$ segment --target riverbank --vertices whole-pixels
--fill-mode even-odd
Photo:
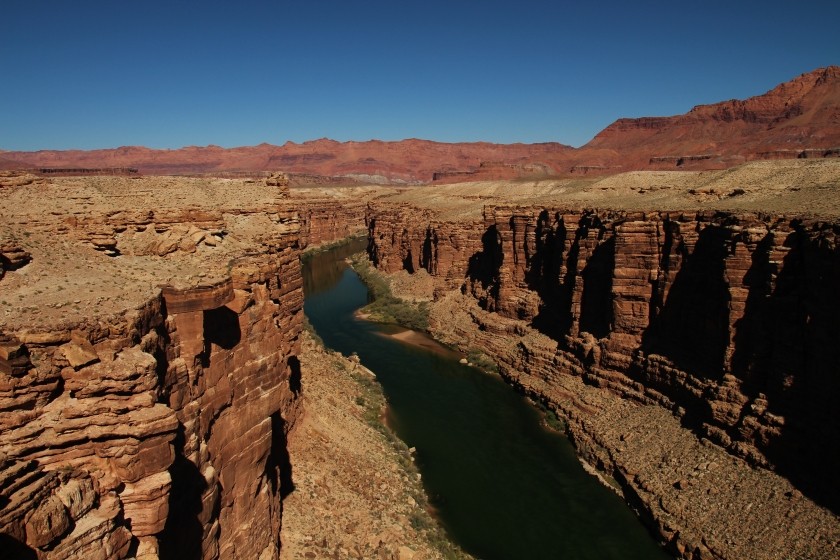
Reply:
[[[284,499],[281,560],[304,558],[378,558],[403,560],[470,559],[447,541],[444,534],[427,510],[428,506],[419,476],[406,446],[385,427],[381,419],[384,400],[381,390],[370,372],[355,360],[327,350],[305,332],[300,356],[303,384],[304,414],[288,438],[294,491]]]
[[[378,323],[398,325],[406,328],[424,332],[428,330],[428,322],[429,302],[421,299],[408,299],[395,295],[392,291],[391,280],[376,269],[364,253],[352,256],[349,263],[367,287],[372,297],[372,301],[357,311],[356,317]]]
[[[756,468],[681,425],[680,419],[662,407],[641,405],[584,382],[580,377],[561,373],[553,358],[557,343],[518,320],[505,318],[479,308],[474,299],[439,284],[435,300],[429,304],[429,333],[433,338],[461,352],[489,357],[509,384],[558,417],[586,470],[623,499],[676,557],[696,559],[743,558],[777,560],[792,558],[833,558],[838,549],[838,520],[831,512],[804,497],[788,480],[769,470]],[[393,297],[412,302],[429,294],[429,277],[421,274],[416,285],[404,270],[389,276],[375,269],[367,274],[389,284]]]
[[[442,356],[383,334],[405,332],[400,327],[359,320],[356,311],[370,302],[370,293],[357,274],[347,269],[347,248],[308,263],[303,272],[307,293],[305,308],[312,325],[327,345],[348,355],[357,354],[362,362],[374,371],[388,397],[387,422],[404,442],[416,449],[415,457],[423,472],[423,483],[438,518],[452,539],[480,558],[536,558],[567,557],[582,560],[648,560],[666,558],[625,505],[582,470],[567,439],[543,428],[540,412],[504,384],[498,375],[482,375],[467,365],[464,354]]]
[[[446,356],[457,359],[461,359],[463,355],[442,344],[428,334],[399,325],[378,321],[376,316],[371,313],[365,312],[360,309],[353,314],[356,319],[364,321],[368,321],[393,325],[393,330],[378,332],[379,335],[393,339],[408,345],[414,346],[442,356]]]
[[[561,419],[580,459],[611,486],[615,480],[625,501],[676,557],[691,559],[742,559],[785,560],[790,558],[835,559],[840,549],[840,523],[835,515],[807,498],[786,479],[769,470],[754,467],[705,438],[700,438],[681,424],[680,419],[663,407],[638,404],[598,387],[586,384],[581,377],[561,373],[553,359],[557,343],[520,322],[481,310],[472,299],[454,291],[442,297],[431,308],[430,321],[432,334],[444,343],[481,348],[498,361],[503,378],[517,390],[544,404]]]

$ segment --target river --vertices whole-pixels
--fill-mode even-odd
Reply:
[[[438,518],[451,538],[470,554],[486,560],[551,559],[588,560],[664,560],[669,558],[623,501],[583,470],[568,439],[543,427],[540,413],[498,377],[459,363],[459,355],[429,340],[430,349],[413,346],[386,336],[396,329],[354,318],[353,312],[368,302],[368,290],[344,261],[345,257],[364,248],[365,239],[307,259],[304,266],[305,313],[325,345],[344,354],[357,353],[364,365],[375,372],[388,401],[388,424],[407,445],[414,447],[425,488]]]

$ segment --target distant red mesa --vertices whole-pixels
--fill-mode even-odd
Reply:
[[[138,147],[85,151],[0,152],[0,169],[71,169],[132,168],[143,174],[208,174],[279,171],[318,177],[339,177],[366,182],[447,182],[583,174],[601,174],[643,169],[720,169],[757,159],[840,157],[840,66],[831,66],[806,73],[759,96],[695,107],[684,115],[617,120],[580,149],[556,143],[527,144],[443,143],[422,140],[343,142],[323,139],[297,144],[289,142],[280,147],[268,144],[227,149],[215,146],[160,150]]]

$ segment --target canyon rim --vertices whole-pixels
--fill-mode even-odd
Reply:
[[[432,335],[464,352],[478,348],[492,358],[508,383],[561,416],[583,462],[617,482],[621,494],[674,556],[695,559],[840,557],[840,493],[835,478],[840,466],[838,394],[840,357],[840,68],[811,71],[756,98],[703,106],[676,117],[618,120],[581,149],[559,145],[448,145],[424,141],[343,143],[329,141],[227,150],[211,147],[160,152],[139,147],[90,152],[0,152],[0,377],[0,555],[5,558],[275,558],[283,553],[284,501],[307,476],[296,467],[297,438],[313,437],[306,378],[328,361],[304,334],[301,251],[365,231],[370,260],[405,298],[428,301]],[[375,553],[398,558],[436,557],[435,549],[395,537]],[[288,540],[305,555],[302,532]]]

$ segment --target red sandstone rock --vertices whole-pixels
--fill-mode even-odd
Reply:
[[[135,233],[173,233],[183,260],[189,239],[201,251],[200,243],[224,228],[224,220],[254,221],[260,236],[245,249],[231,250],[221,237],[213,250],[229,256],[229,276],[225,280],[203,281],[190,275],[154,292],[137,308],[113,315],[101,314],[70,324],[19,324],[0,333],[0,533],[4,547],[14,545],[42,559],[123,559],[133,547],[138,557],[265,558],[278,556],[282,492],[287,491],[288,467],[285,461],[285,433],[297,418],[297,390],[289,380],[296,372],[303,299],[299,258],[301,245],[297,212],[284,207],[259,206],[221,211],[186,210],[122,211],[74,218],[68,242],[80,242],[93,257],[108,260],[87,245],[130,254],[143,251]],[[358,213],[356,228],[363,227],[363,213]]]
[[[215,146],[182,148],[177,150],[154,150],[142,147],[124,147],[113,150],[14,152],[4,152],[4,161],[0,163],[5,168],[64,167],[93,167],[102,162],[117,163],[129,162],[144,174],[200,173],[247,169],[255,171],[282,171],[323,176],[346,176],[368,182],[388,181],[403,182],[430,181],[434,173],[448,166],[455,168],[479,168],[482,162],[497,161],[543,160],[572,149],[557,143],[500,145],[487,143],[472,143],[448,144],[415,139],[392,142],[377,141],[340,143],[332,140],[323,139],[298,144],[289,142],[281,146],[262,144],[258,146],[226,149]]]
[[[361,201],[343,202],[325,201],[323,202],[305,202],[297,205],[301,221],[300,230],[301,248],[304,248],[346,238],[352,235],[356,235],[365,230],[365,216],[367,204]]]
[[[810,157],[834,157],[834,149],[840,144],[840,129],[837,124],[840,113],[840,67],[833,66],[806,73],[763,94],[744,100],[732,100],[710,105],[700,105],[685,114],[671,117],[647,117],[635,119],[620,119],[602,131],[590,142],[579,150],[575,158],[576,165],[622,166],[623,170],[651,168],[725,168],[746,160],[759,159]]]

